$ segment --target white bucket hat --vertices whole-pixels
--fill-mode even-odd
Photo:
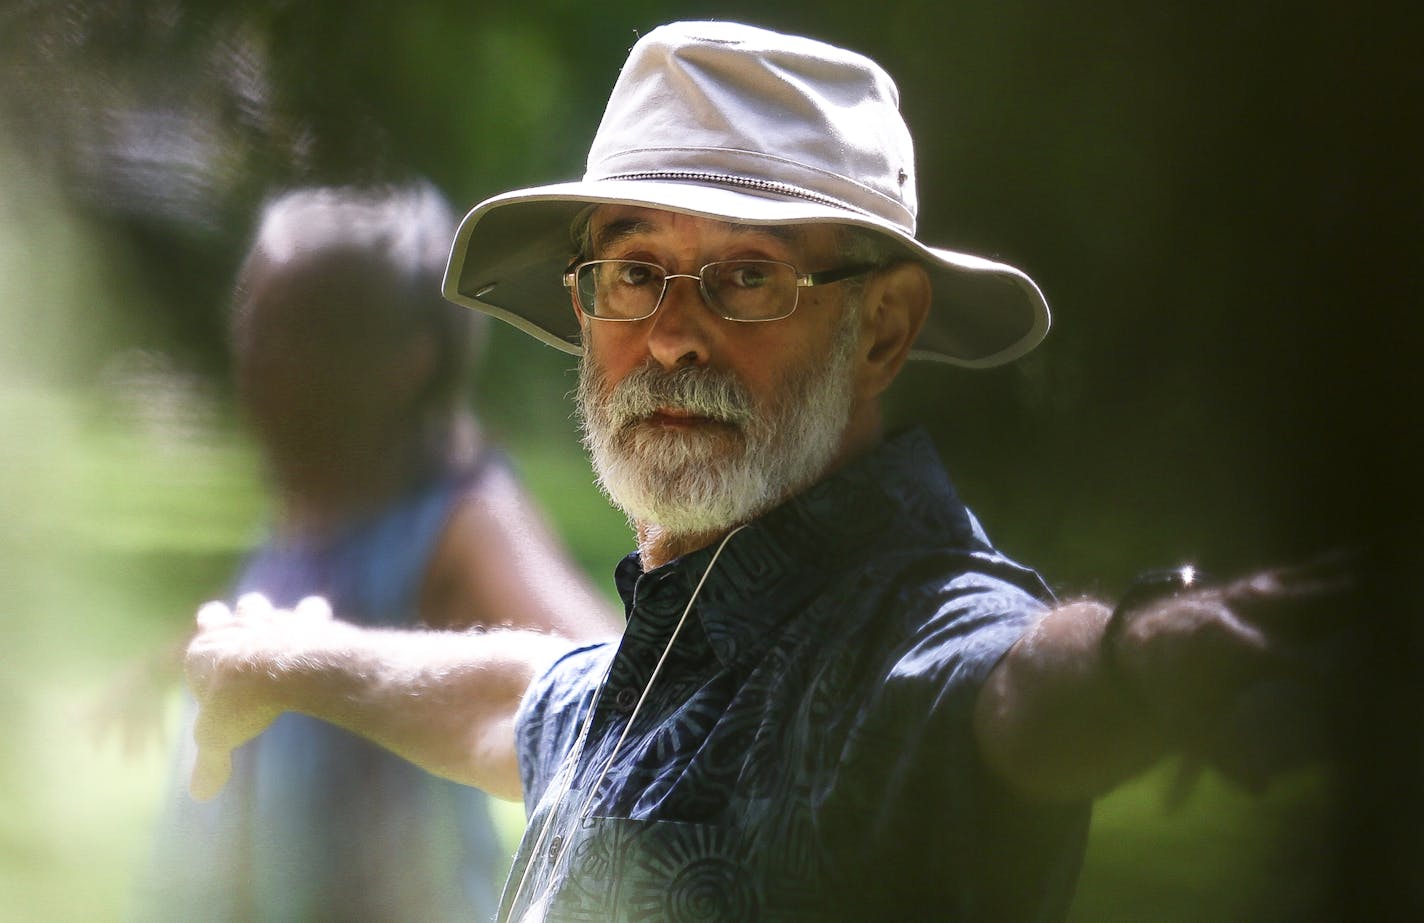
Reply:
[[[898,90],[883,69],[864,56],[820,42],[728,22],[690,22],[658,27],[636,43],[613,89],[581,181],[530,188],[489,198],[470,211],[457,230],[442,290],[449,300],[491,314],[568,353],[581,354],[580,331],[561,278],[577,251],[570,229],[583,210],[598,204],[630,204],[750,225],[829,223],[868,229],[894,242],[929,269],[934,292],[932,310],[910,356],[972,367],[990,367],[1011,361],[1032,349],[1046,335],[1050,320],[1047,304],[1031,278],[1013,267],[982,258],[926,246],[915,239],[917,204],[912,141],[898,109]]]

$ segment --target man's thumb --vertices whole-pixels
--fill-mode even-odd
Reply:
[[[232,768],[230,752],[216,753],[207,748],[199,748],[190,779],[189,787],[190,793],[195,800],[208,801],[221,792],[230,777]]]

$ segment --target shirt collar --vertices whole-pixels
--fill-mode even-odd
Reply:
[[[975,522],[958,499],[926,431],[916,427],[892,437],[752,522],[728,541],[699,595],[695,609],[710,644],[723,664],[730,664],[743,644],[751,642],[798,609],[831,578],[866,560],[868,549],[887,550],[909,546],[988,548]],[[644,575],[637,552],[626,557],[615,571],[615,583],[630,615],[636,595],[652,584],[675,586],[684,601],[702,577],[717,549],[714,543]]]

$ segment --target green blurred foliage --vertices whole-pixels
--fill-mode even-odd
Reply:
[[[1341,545],[1376,544],[1405,575],[1418,548],[1417,300],[1405,278],[1418,259],[1421,200],[1406,92],[1419,74],[1403,11],[1278,2],[1146,5],[1107,0],[1060,3],[625,2],[415,0],[398,8],[337,2],[26,1],[0,7],[0,571],[5,662],[0,678],[1,783],[12,794],[0,815],[0,903],[27,919],[115,919],[166,781],[161,754],[130,761],[92,746],[78,719],[128,664],[183,628],[196,602],[219,592],[263,518],[260,476],[230,409],[224,305],[258,205],[274,188],[429,176],[461,206],[510,188],[576,176],[617,70],[637,33],[674,18],[738,18],[832,40],[877,57],[897,79],[919,157],[922,239],[1021,265],[1042,285],[1055,312],[1055,330],[1039,352],[1002,371],[909,368],[889,398],[893,421],[928,425],[966,497],[1004,548],[1040,568],[1061,591],[1114,593],[1136,570],[1189,558],[1223,575]],[[1101,805],[1075,919],[1360,919],[1420,909],[1419,734],[1393,724],[1419,704],[1417,608],[1399,586],[1383,584],[1374,612],[1349,613],[1392,641],[1380,649],[1344,738],[1359,752],[1338,776],[1297,780],[1255,802],[1210,779],[1174,814],[1160,808],[1166,769]],[[493,333],[471,387],[488,428],[504,443],[580,562],[602,581],[628,543],[625,525],[594,490],[569,417],[572,360],[504,328]]]

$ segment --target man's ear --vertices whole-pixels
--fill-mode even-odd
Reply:
[[[571,309],[575,315],[576,319],[581,331],[586,335],[588,324],[588,320],[586,315],[581,309],[573,292],[569,292],[569,300]]]
[[[859,381],[861,398],[876,397],[887,389],[899,373],[917,336],[926,320],[931,301],[931,285],[927,271],[919,262],[903,261],[877,271],[867,280],[863,293],[863,318],[861,363]]]
[[[575,316],[579,329],[579,335],[578,344],[581,350],[587,350],[589,346],[590,323],[588,317],[581,309],[573,292],[569,292],[570,307]]]

